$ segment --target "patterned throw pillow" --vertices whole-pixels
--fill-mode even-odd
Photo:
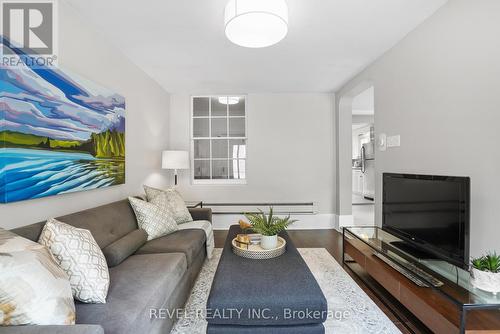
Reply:
[[[68,274],[74,298],[85,303],[105,303],[108,291],[110,281],[108,268],[105,257],[89,230],[80,229],[58,221],[54,219],[49,219],[45,225],[39,239],[40,244],[47,246],[62,269]]]
[[[173,214],[175,220],[177,224],[181,224],[193,221],[191,214],[190,214],[182,197],[179,193],[175,188],[169,188],[165,190],[156,189],[148,186],[144,186],[145,191],[148,202],[150,202],[156,205],[161,207],[168,208]]]
[[[158,206],[136,198],[130,197],[129,198],[130,203],[135,213],[138,222],[139,228],[145,230],[148,235],[147,241],[169,234],[178,230],[178,226],[173,217],[171,211],[167,208]]]
[[[47,248],[32,241],[21,237],[9,231],[0,228],[0,326],[21,325],[71,325],[75,323],[75,307],[67,274],[57,265]]]

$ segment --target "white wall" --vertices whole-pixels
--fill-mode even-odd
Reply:
[[[352,115],[352,124],[356,124],[367,123],[373,124],[374,122],[374,116],[373,114],[371,115]]]
[[[471,176],[471,254],[476,255],[488,250],[500,250],[498,235],[500,231],[498,214],[500,181],[499,175],[500,157],[498,146],[500,142],[500,45],[499,41],[500,25],[500,0],[452,0],[377,61],[348,83],[336,94],[340,98],[365,81],[372,82],[375,89],[375,128],[377,133],[400,134],[402,147],[376,153],[376,170],[377,198],[381,198],[381,172],[400,172]],[[381,202],[376,200],[376,221],[381,224]]]
[[[61,1],[59,5],[60,11],[60,23],[59,30],[60,42],[59,47],[60,65],[97,83],[113,90],[126,97],[126,184],[103,189],[56,196],[40,199],[0,205],[0,227],[11,228],[36,222],[51,217],[57,216],[121,199],[130,194],[137,194],[144,182],[161,186],[167,183],[163,174],[160,170],[160,153],[168,144],[168,128],[169,94],[126,58],[106,40],[101,39],[99,32],[92,31],[87,22],[79,17],[68,5]]]
[[[179,181],[180,192],[188,199],[198,199],[207,202],[280,202],[288,201],[297,202],[316,202],[320,215],[297,217],[305,223],[301,227],[314,227],[327,221],[331,227],[335,205],[334,192],[335,187],[334,145],[333,131],[334,127],[333,94],[250,94],[247,98],[248,143],[247,185],[192,185],[189,172],[181,170]],[[171,149],[190,149],[190,94],[172,94],[171,99],[171,114],[169,132]],[[227,217],[217,216],[216,225],[225,224]]]

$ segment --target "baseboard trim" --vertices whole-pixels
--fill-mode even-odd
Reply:
[[[336,215],[337,220],[336,221],[335,228],[340,232],[342,232],[342,228],[348,226],[353,226],[354,224],[353,216],[351,215]]]
[[[310,215],[291,215],[291,219],[296,219],[299,221],[290,226],[290,230],[324,229],[337,229],[337,215],[333,214],[312,214]],[[237,224],[240,219],[245,219],[244,215],[222,214],[213,214],[213,230],[226,230],[232,225]]]

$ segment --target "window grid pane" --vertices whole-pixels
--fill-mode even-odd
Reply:
[[[206,117],[209,116],[209,98],[201,97],[196,97],[194,98],[193,99],[193,116],[197,117],[202,116]]]
[[[244,159],[232,159],[234,160],[230,160],[230,165],[229,174],[230,172],[229,178],[232,179],[246,179],[246,160]]]
[[[198,159],[209,158],[211,157],[210,150],[210,140],[202,139],[194,139],[194,153],[193,155],[194,159]]]
[[[228,119],[226,118],[212,118],[211,121],[212,131],[210,135],[213,138],[227,138],[228,136]]]
[[[230,105],[228,107],[228,112],[229,116],[242,116],[244,117],[246,113],[245,108],[245,97],[240,96],[239,98],[238,96],[238,102]]]
[[[192,114],[193,132],[192,139],[194,170],[193,174],[195,180],[246,180],[246,122],[245,97],[238,97],[238,102],[234,104],[235,97],[197,97],[193,97],[193,107]],[[208,107],[208,114],[204,111],[205,107]]]

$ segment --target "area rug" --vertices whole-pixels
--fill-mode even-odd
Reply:
[[[329,314],[328,320],[324,324],[327,334],[363,334],[368,333],[385,334],[401,333],[398,329],[344,270],[336,260],[323,248],[302,248],[298,250],[316,279],[328,302]],[[207,324],[203,316],[204,312],[211,285],[221,254],[222,249],[218,248],[214,252],[213,258],[206,261],[194,286],[185,308],[184,315],[176,324],[171,334],[205,334]]]

